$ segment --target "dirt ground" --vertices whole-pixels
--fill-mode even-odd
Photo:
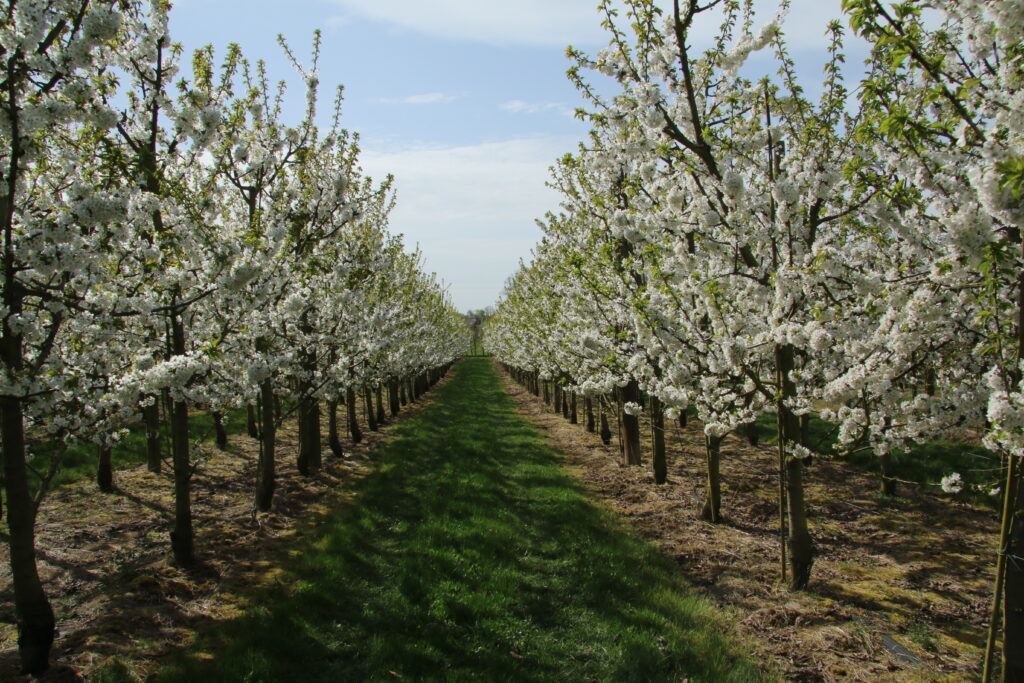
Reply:
[[[505,383],[523,415],[549,436],[551,445],[565,453],[565,463],[595,496],[614,509],[639,534],[674,559],[687,578],[726,612],[739,640],[751,648],[751,655],[790,681],[969,681],[979,676],[993,582],[997,526],[996,514],[903,485],[897,500],[886,501],[875,495],[879,478],[841,462],[816,460],[806,471],[810,526],[817,554],[809,590],[793,593],[780,583],[780,551],[777,499],[777,455],[774,446],[752,447],[738,437],[729,436],[722,445],[722,510],[725,522],[716,526],[699,518],[706,480],[702,426],[673,427],[667,437],[670,479],[666,485],[655,485],[645,442],[645,467],[622,466],[616,438],[608,448],[584,429],[581,405],[579,426],[549,411],[541,401],[505,376]]]
[[[331,457],[325,443],[323,468],[313,477],[302,477],[295,468],[298,440],[295,419],[287,420],[278,431],[276,492],[271,512],[254,514],[253,498],[259,442],[244,435],[231,436],[226,452],[217,451],[212,444],[203,444],[193,480],[193,510],[199,568],[187,573],[171,563],[169,533],[173,516],[173,484],[168,461],[161,475],[150,474],[143,466],[115,473],[116,493],[102,494],[90,479],[52,491],[44,501],[36,524],[39,571],[57,616],[58,632],[46,681],[77,681],[85,679],[98,667],[116,657],[141,681],[163,656],[190,643],[198,628],[238,615],[256,588],[278,579],[292,537],[310,530],[328,509],[335,509],[353,482],[370,470],[373,452],[388,437],[390,421],[377,432],[369,432],[360,407],[363,442],[355,446],[345,435],[343,458]],[[28,681],[17,675],[19,669],[6,532],[0,535],[0,681]],[[431,400],[431,392],[401,410],[398,421],[416,412]],[[340,429],[345,429],[344,407],[340,407]],[[327,417],[323,415],[323,435],[327,435]]]

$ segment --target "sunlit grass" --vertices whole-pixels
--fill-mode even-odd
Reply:
[[[680,571],[653,548],[624,533],[610,513],[594,506],[564,472],[538,432],[519,417],[485,358],[466,359],[427,409],[397,426],[398,437],[377,454],[378,468],[358,485],[357,497],[308,539],[285,584],[256,599],[259,607],[240,619],[206,631],[194,648],[163,669],[159,680],[291,681],[436,680],[477,680],[754,681],[761,677],[724,636],[713,608],[680,579]]]

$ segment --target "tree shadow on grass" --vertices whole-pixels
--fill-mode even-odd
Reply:
[[[558,465],[542,436],[519,418],[486,359],[470,359],[459,365],[457,377],[439,390],[438,400],[415,419],[397,426],[399,437],[378,454],[379,469],[359,483],[357,502],[328,520],[289,570],[288,585],[264,592],[246,616],[206,631],[195,648],[175,658],[161,674],[161,680],[292,680],[315,681],[415,679],[550,680],[757,680],[760,675],[719,636],[711,608],[682,583],[671,563],[621,530],[608,513],[592,505]]]

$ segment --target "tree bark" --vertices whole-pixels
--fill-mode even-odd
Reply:
[[[406,392],[406,386],[404,380],[398,379],[395,381],[398,383],[399,391],[399,398],[401,406],[406,406],[408,402]]]
[[[585,430],[589,433],[594,433],[596,429],[595,424],[595,418],[592,398],[588,396],[584,398],[585,426]]]
[[[363,389],[363,395],[366,418],[370,431],[376,432],[379,429],[376,418],[372,392],[369,386],[365,385]]]
[[[110,493],[114,491],[112,460],[112,452],[110,447],[104,444],[98,446],[98,461],[96,479],[99,490],[104,493]]]
[[[602,401],[600,408],[600,438],[603,444],[607,446],[611,444],[612,436],[609,423],[607,411]]]
[[[814,559],[814,550],[808,527],[803,487],[802,461],[784,452],[784,467],[788,521],[788,558],[790,573],[790,587],[794,590],[803,590],[808,584]],[[777,382],[781,390],[778,394],[777,404],[779,439],[781,447],[801,443],[802,435],[800,420],[785,404],[786,400],[796,396],[796,388],[790,375],[794,368],[794,348],[789,344],[776,347]]]
[[[256,439],[260,438],[255,407],[250,403],[247,407],[247,432],[250,438]]]
[[[897,483],[894,473],[892,456],[890,452],[886,452],[879,456],[881,479],[880,491],[883,496],[895,496],[897,492]]]
[[[706,456],[707,464],[707,484],[705,492],[705,497],[701,512],[701,518],[713,523],[719,523],[721,519],[720,509],[721,503],[720,454],[721,437],[705,435]]]
[[[269,511],[271,507],[276,484],[276,466],[275,462],[276,436],[276,427],[274,409],[274,392],[272,378],[268,377],[260,384],[260,399],[259,403],[262,426],[259,431],[261,435],[255,499],[256,508],[260,511]]]
[[[388,385],[388,389],[389,409],[392,418],[396,418],[400,411],[400,407],[398,381],[396,378],[390,378]]]
[[[749,445],[753,447],[759,447],[759,429],[756,420],[744,425],[744,432]]]
[[[343,456],[343,448],[339,438],[337,409],[338,405],[338,401],[328,401],[327,405],[328,413],[328,429],[329,433],[328,437],[329,447],[332,453],[335,457],[339,457]]]
[[[639,416],[629,414],[623,409],[621,415],[623,432],[624,452],[625,463],[630,466],[638,466],[642,464],[640,427]],[[639,386],[635,380],[630,380],[626,386],[620,389],[621,399],[622,404],[629,402],[641,405],[643,400]]]
[[[578,424],[578,398],[576,393],[573,391],[570,395],[569,412],[569,420],[571,424]]]
[[[173,555],[176,563],[185,568],[192,568],[195,563],[194,534],[192,517],[190,484],[191,474],[188,404],[183,400],[175,400],[172,407],[171,426],[172,455],[175,496],[175,515],[174,526],[170,534]],[[183,356],[186,352],[184,326],[178,313],[174,311],[171,315],[172,345],[172,356]]]
[[[656,397],[651,395],[652,447],[652,456],[654,477],[657,484],[665,484],[667,480],[667,462],[664,427],[664,411],[661,401]]]
[[[383,389],[382,385],[375,386],[376,416],[378,425],[382,425],[385,421],[386,417],[383,402]]]
[[[362,434],[357,420],[356,411],[356,395],[354,387],[349,387],[346,391],[346,399],[347,417],[350,434],[353,443],[357,444],[362,441]]]
[[[152,397],[152,403],[143,409],[143,416],[146,434],[147,470],[152,473],[160,473],[162,468],[162,458],[160,432],[160,414],[159,401],[157,397]]]
[[[1003,606],[1004,635],[1003,652],[1003,680],[1015,683],[1024,682],[1024,562],[1017,559],[1006,562],[1005,586]],[[1014,490],[1010,492],[1011,504],[1008,508],[1012,513],[1008,540],[1005,551],[1007,557],[1020,558],[1024,549],[1024,474],[1019,461],[1016,468],[1016,473]],[[1019,454],[1011,454],[1010,457],[1020,458]]]
[[[228,438],[224,423],[223,413],[220,411],[213,411],[212,414],[215,431],[215,442],[218,449],[225,450],[227,447]]]

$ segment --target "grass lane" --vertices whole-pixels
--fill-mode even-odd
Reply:
[[[398,434],[377,456],[377,470],[359,483],[354,505],[346,506],[321,527],[289,571],[288,585],[262,596],[248,615],[204,634],[195,648],[164,668],[159,680],[248,681],[479,680],[754,681],[760,676],[719,633],[712,606],[694,594],[671,564],[651,547],[624,533],[610,513],[594,506],[561,467],[539,433],[518,415],[486,358],[470,358],[458,365],[453,379],[438,389],[434,404],[396,427]]]

